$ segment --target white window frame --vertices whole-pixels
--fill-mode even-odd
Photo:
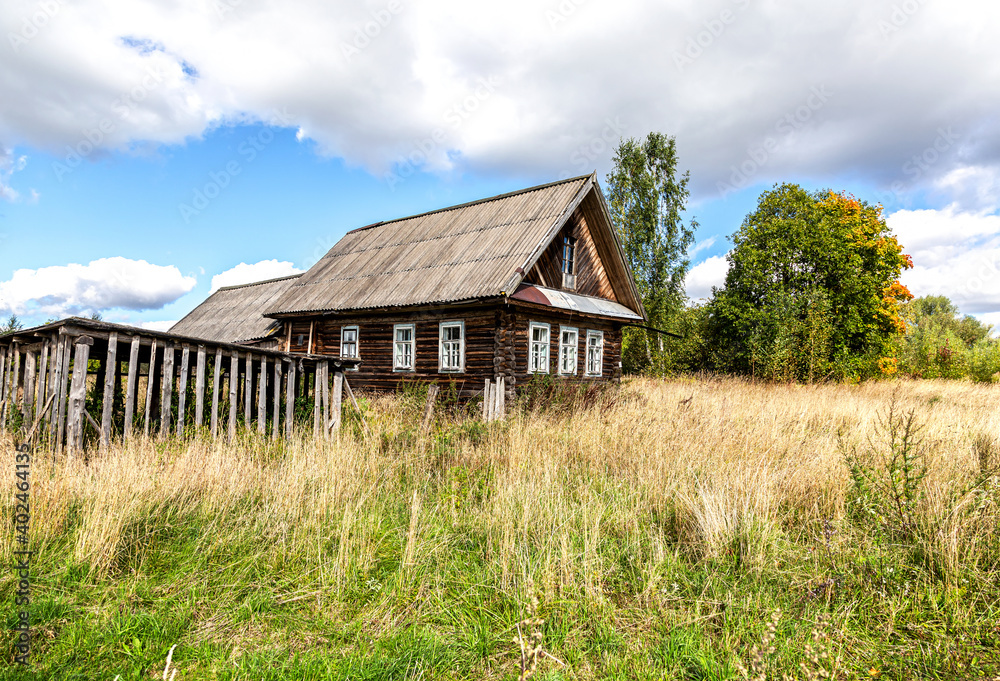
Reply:
[[[565,376],[575,376],[578,371],[578,359],[579,331],[578,327],[560,326],[559,352],[558,365],[558,374]],[[572,352],[572,366],[571,370],[567,371],[564,365],[564,360],[568,351]],[[564,343],[564,334],[571,333],[573,337],[573,343]]]
[[[403,324],[394,324],[393,328],[392,341],[393,372],[411,372],[415,371],[416,358],[415,357],[415,342],[416,338],[415,329],[415,324],[411,323],[405,323]],[[398,364],[397,344],[402,343],[409,346],[410,352],[410,364],[406,366]],[[410,333],[410,341],[397,341],[397,332],[402,329],[409,329]]]
[[[465,372],[465,357],[466,347],[465,326],[463,320],[453,320],[449,321],[439,322],[439,373],[461,373]],[[445,334],[447,328],[457,328],[460,330],[459,347],[459,366],[452,368],[445,368]]]
[[[550,373],[549,363],[551,348],[551,325],[547,323],[535,322],[529,322],[528,333],[528,369],[529,373],[542,373],[546,374]],[[545,350],[544,355],[539,355],[539,359],[542,359],[544,366],[536,365],[533,361],[535,340],[533,340],[535,328],[545,329],[546,333]]]
[[[586,337],[587,339],[586,347],[585,372],[585,376],[599,377],[603,375],[603,360],[604,332],[600,330],[592,330],[588,329]],[[599,343],[593,347],[597,349],[597,372],[591,371],[591,338],[597,338]]]
[[[358,325],[347,325],[341,327],[340,350],[340,356],[343,358],[352,358],[357,359],[360,355],[359,337],[360,335]],[[345,332],[354,330],[354,339],[353,343],[354,347],[354,355],[344,354]],[[357,370],[356,366],[348,370]]]

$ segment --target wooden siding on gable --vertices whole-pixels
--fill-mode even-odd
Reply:
[[[556,289],[567,290],[582,294],[620,302],[616,296],[597,249],[593,235],[582,210],[578,207],[564,227],[525,276],[525,282]],[[576,239],[576,287],[568,289],[562,286],[563,242],[566,236]]]

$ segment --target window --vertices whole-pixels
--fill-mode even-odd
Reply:
[[[601,376],[603,363],[603,332],[596,330],[588,330],[587,335],[587,355],[586,374],[589,376]]]
[[[563,257],[562,270],[564,274],[573,275],[575,274],[575,255],[576,239],[568,236],[565,236],[563,242]]]
[[[560,327],[559,373],[565,375],[575,375],[577,371],[578,329],[573,327]]]
[[[548,373],[549,369],[550,325],[542,323],[529,322],[529,372],[534,373]]]
[[[452,321],[439,323],[439,372],[463,372],[465,355],[464,332],[464,321]]]
[[[397,371],[414,371],[414,324],[396,324],[394,327],[394,353],[393,368]]]
[[[341,330],[341,349],[340,356],[346,358],[358,358],[358,326],[344,326]]]

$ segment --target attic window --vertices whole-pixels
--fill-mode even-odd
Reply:
[[[563,238],[562,287],[566,289],[576,290],[575,273],[575,263],[576,239],[568,236]]]
[[[576,239],[568,236],[563,239],[563,256],[562,271],[564,274],[573,275],[575,274],[575,259]]]

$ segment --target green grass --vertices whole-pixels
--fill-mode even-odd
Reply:
[[[82,560],[77,543],[86,512],[80,504],[67,511],[61,531],[38,539],[33,586],[33,667],[26,671],[12,664],[13,578],[5,572],[0,581],[7,625],[0,637],[0,679],[160,679],[170,648],[177,679],[517,679],[520,669],[517,630],[537,597],[546,655],[538,663],[537,679],[742,679],[774,611],[780,610],[772,651],[763,655],[770,678],[817,667],[808,660],[806,643],[829,655],[818,664],[844,678],[917,679],[993,678],[1000,674],[1000,548],[995,531],[980,537],[957,572],[943,572],[917,543],[894,542],[817,500],[813,508],[790,495],[777,498],[770,519],[740,526],[709,553],[694,540],[688,496],[667,490],[658,496],[629,468],[586,453],[587,442],[562,419],[536,414],[526,420],[485,430],[480,424],[440,420],[423,451],[409,451],[405,414],[375,424],[383,433],[353,446],[371,461],[349,502],[320,504],[293,513],[274,504],[274,490],[254,489],[218,513],[207,496],[172,502],[165,496],[134,512],[115,540],[112,559],[105,566]],[[545,432],[565,456],[544,471],[513,453]],[[282,457],[259,456],[277,489],[282,486]],[[843,494],[843,479],[831,475],[829,495]],[[538,486],[516,496],[532,479]],[[321,487],[322,474],[305,487]]]

